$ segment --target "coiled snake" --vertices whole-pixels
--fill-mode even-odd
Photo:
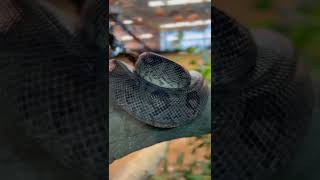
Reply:
[[[312,97],[311,82],[302,62],[298,59],[290,42],[280,34],[265,30],[259,30],[251,32],[213,6],[213,52],[214,56],[213,75],[214,86],[213,91],[213,138],[213,179],[220,180],[256,180],[269,179],[274,172],[285,165],[293,155],[298,142],[303,136],[312,113],[313,102]]]
[[[13,149],[11,153],[16,156],[14,160],[1,159],[9,166],[1,170],[1,177],[6,171],[16,161],[17,172],[10,174],[10,179],[49,179],[106,179],[107,173],[105,168],[107,155],[105,123],[106,107],[105,102],[106,92],[104,75],[106,74],[103,64],[107,53],[106,47],[101,45],[101,41],[105,41],[107,30],[106,23],[107,6],[106,1],[86,1],[80,14],[75,14],[74,18],[66,14],[59,8],[46,1],[20,0],[2,0],[0,4],[0,53],[1,61],[0,98],[7,108],[8,114],[1,119],[2,124],[6,121],[10,122],[10,130],[11,136],[7,135],[6,138],[13,137],[8,144]],[[42,166],[49,169],[48,171],[42,170]],[[2,97],[8,97],[5,102]],[[19,167],[28,167],[24,169]]]
[[[171,128],[179,126],[189,122],[201,113],[207,101],[209,91],[205,81],[199,73],[195,72],[190,73],[181,66],[168,59],[156,54],[147,52],[140,55],[133,69],[130,70],[126,64],[121,61],[116,61],[116,69],[109,73],[109,88],[118,105],[131,114],[143,122],[156,127],[165,128]]]

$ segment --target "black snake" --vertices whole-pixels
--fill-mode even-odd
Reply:
[[[1,77],[0,98],[7,97],[7,101],[2,101],[8,108],[8,115],[1,119],[2,124],[7,120],[11,126],[11,138],[10,143],[18,161],[17,169],[27,163],[35,165],[20,172],[13,173],[10,179],[15,179],[17,173],[21,177],[25,175],[30,177],[34,170],[41,171],[40,166],[53,167],[49,171],[58,175],[47,177],[51,173],[40,172],[33,179],[74,179],[106,179],[107,150],[106,143],[107,136],[105,128],[106,106],[105,69],[103,65],[107,52],[106,46],[100,43],[106,41],[107,34],[107,6],[106,1],[94,0],[86,1],[80,14],[76,14],[74,19],[60,9],[46,1],[20,0],[1,0],[0,5],[0,50],[1,67],[0,71]],[[2,159],[10,167],[12,162]],[[37,153],[39,158],[31,159]],[[40,157],[43,158],[40,165]],[[42,164],[47,160],[48,164]],[[3,174],[5,170],[1,169]]]
[[[213,7],[213,68],[213,126],[213,179],[220,180],[256,180],[269,179],[274,172],[285,165],[290,160],[299,141],[303,136],[312,113],[313,104],[311,82],[302,62],[296,55],[292,44],[284,37],[277,33],[266,30],[259,30],[251,32],[221,11]]]
[[[171,128],[183,125],[189,122],[198,116],[202,111],[207,102],[209,90],[206,83],[200,74],[194,71],[190,73],[181,66],[166,58],[154,53],[146,52],[139,56],[134,66],[131,68],[122,61],[116,61],[116,69],[109,73],[109,88],[113,98],[114,98],[119,106],[143,122],[156,127],[165,128]]]

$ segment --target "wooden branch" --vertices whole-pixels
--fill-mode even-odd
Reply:
[[[145,180],[156,173],[158,167],[161,161],[162,160],[166,157],[166,153],[168,148],[168,144],[167,142],[163,142],[150,147],[144,149],[132,154],[129,158],[125,158],[118,161],[115,161],[112,165],[114,169],[113,169],[109,167],[109,179],[112,180]]]
[[[183,126],[171,129],[161,129],[152,127],[144,124],[115,105],[114,101],[110,97],[109,104],[109,164],[115,160],[120,158],[130,153],[144,148],[160,142],[166,141],[183,137],[200,136],[211,132],[211,94],[210,96],[206,108],[201,115],[190,123]]]

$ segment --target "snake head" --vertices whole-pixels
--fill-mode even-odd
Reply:
[[[178,64],[164,57],[154,53],[146,52],[141,54],[138,59],[135,66],[137,72],[142,78],[151,83],[160,87],[167,88],[174,88],[178,89],[181,88],[185,88],[190,85],[191,77],[188,71],[184,68]]]

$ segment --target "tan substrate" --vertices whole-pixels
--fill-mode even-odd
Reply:
[[[187,168],[192,162],[197,161],[202,161],[205,159],[205,155],[210,153],[210,149],[201,148],[197,149],[196,153],[192,154],[193,147],[194,147],[200,143],[197,143],[190,145],[190,142],[195,138],[180,138],[182,139],[178,139],[170,141],[168,151],[166,158],[168,161],[167,167],[169,172],[173,172],[179,169],[180,168]],[[177,161],[178,157],[181,153],[184,153],[184,158],[183,162],[182,167],[179,167],[179,166],[176,161]],[[163,170],[163,162],[162,162],[157,171],[155,175],[160,175]]]
[[[200,148],[194,155],[192,152],[193,146],[190,145],[192,138],[183,138],[169,141],[167,147],[167,143],[161,143],[130,154],[127,156],[116,161],[109,166],[109,180],[142,180],[147,179],[147,177],[153,174],[159,175],[163,170],[163,161],[160,165],[158,160],[163,160],[165,157],[168,161],[168,171],[173,172],[180,168],[176,163],[179,154],[184,153],[184,159],[183,163],[182,168],[185,168],[189,166],[189,164],[196,160],[200,161],[204,160],[204,156],[209,153],[210,149]]]
[[[165,157],[168,145],[166,141],[141,150],[131,154],[121,159],[116,161],[109,166],[109,180],[144,180],[146,179],[155,173],[158,166],[161,160]]]

